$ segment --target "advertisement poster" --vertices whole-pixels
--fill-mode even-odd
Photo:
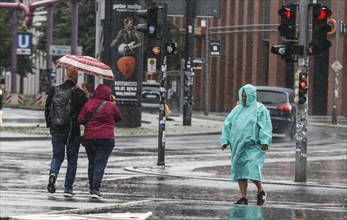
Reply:
[[[137,15],[137,11],[142,9],[139,1],[125,0],[114,0],[111,5],[112,9],[111,15],[110,50],[111,66],[114,72],[116,80],[114,84],[114,89],[117,99],[117,103],[127,105],[140,107],[141,91],[139,91],[141,88],[142,77],[141,73],[142,59],[141,34],[135,28],[138,20]]]

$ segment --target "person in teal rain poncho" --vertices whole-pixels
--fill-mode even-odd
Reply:
[[[256,101],[256,88],[252,85],[248,84],[242,87],[241,87],[238,93],[240,104],[233,108],[225,120],[221,136],[221,141],[222,151],[230,145],[231,153],[231,180],[235,182],[238,181],[241,197],[235,204],[248,204],[247,194],[248,180],[252,181],[256,186],[258,190],[257,197],[257,205],[261,205],[265,203],[266,198],[266,194],[261,184],[262,176],[261,172],[263,167],[266,155],[265,151],[268,149],[272,141],[272,126],[269,112],[264,105]]]

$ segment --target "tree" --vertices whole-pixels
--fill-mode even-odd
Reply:
[[[95,19],[94,2],[86,0],[79,0],[78,31],[78,45],[83,47],[83,55],[94,56],[95,44]],[[71,18],[72,8],[70,3],[63,3],[61,4],[55,4],[53,7],[54,12],[53,19],[53,45],[71,45],[71,28],[66,28],[71,26]],[[43,34],[39,37],[38,49],[45,51],[46,47],[46,29],[47,23],[43,22],[41,26],[37,27],[37,30]]]
[[[11,37],[11,22],[9,22],[10,12],[10,10],[6,9],[0,9],[0,40],[1,44],[0,51],[0,68],[8,68],[10,65]]]
[[[29,30],[19,21],[23,21],[23,13],[18,13],[18,27],[12,27],[12,23],[8,21],[11,15],[11,10],[6,8],[2,8],[0,15],[0,30],[1,28],[0,37],[1,46],[0,51],[0,69],[6,68],[8,71],[11,64],[11,52],[12,54],[11,47],[13,42],[11,38],[12,28],[17,28],[18,32],[26,33]],[[34,73],[33,70],[35,68],[32,63],[31,56],[17,55],[17,72],[20,77],[20,93],[23,93],[23,77],[27,77],[27,73]],[[16,12],[21,12],[20,10]]]

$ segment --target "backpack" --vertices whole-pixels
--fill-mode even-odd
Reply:
[[[56,86],[50,109],[50,118],[51,124],[54,130],[58,131],[60,133],[68,133],[70,129],[71,115],[72,108],[71,99],[71,95],[75,87],[74,87],[67,89],[62,89],[59,85],[57,88]]]

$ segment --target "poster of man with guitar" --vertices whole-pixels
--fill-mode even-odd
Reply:
[[[142,110],[141,106],[143,69],[143,44],[142,33],[135,28],[140,19],[137,15],[138,11],[143,9],[143,0],[106,0],[105,3],[105,19],[102,23],[103,27],[104,40],[102,43],[104,50],[102,54],[105,58],[105,63],[111,67],[116,80],[110,83],[114,94],[117,99],[117,105],[120,109],[123,117],[122,121],[117,123],[117,126],[126,127],[141,127],[141,116]]]
[[[134,49],[140,46],[141,45],[140,40],[140,35],[138,31],[134,28],[134,22],[133,18],[129,17],[124,19],[124,29],[120,30],[117,35],[115,39],[111,42],[111,47],[115,47],[118,48],[118,53],[122,55],[123,56],[134,56]]]

